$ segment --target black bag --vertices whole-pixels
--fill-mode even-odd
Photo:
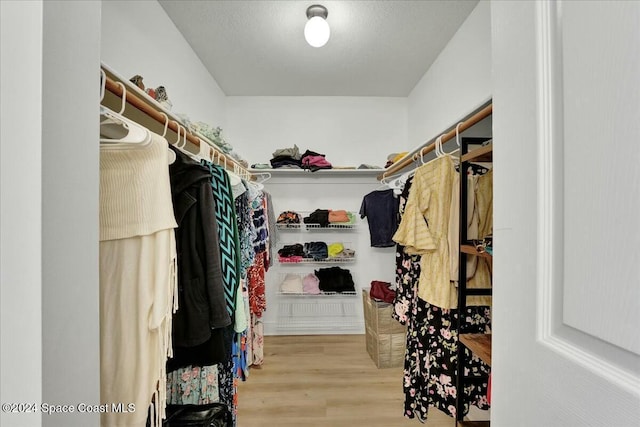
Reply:
[[[167,405],[166,410],[167,418],[163,423],[163,427],[227,427],[232,425],[230,414],[225,404],[217,403],[202,405]]]

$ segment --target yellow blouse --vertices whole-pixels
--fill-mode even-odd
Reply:
[[[457,304],[457,292],[454,284],[451,280],[450,254],[448,236],[450,209],[455,170],[451,156],[442,156],[417,169],[401,223],[392,240],[404,246],[407,253],[421,255],[421,273],[418,285],[418,296],[430,304],[443,308],[455,308]]]

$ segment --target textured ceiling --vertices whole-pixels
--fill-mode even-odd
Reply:
[[[161,5],[218,83],[226,95],[269,96],[407,96],[476,5],[478,0],[350,1],[220,1],[160,0]],[[303,35],[307,7],[317,2],[328,9],[328,20],[331,30],[331,38],[323,48],[313,48],[307,44]]]

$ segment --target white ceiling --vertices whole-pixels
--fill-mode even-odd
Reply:
[[[159,0],[161,5],[226,94],[230,96],[407,96],[476,5],[478,0],[350,1],[345,0],[319,1],[253,1],[231,0],[206,1],[178,0]],[[331,38],[323,48],[313,48],[307,44],[303,35],[307,7],[315,3],[324,5],[328,10],[328,20],[331,30]]]

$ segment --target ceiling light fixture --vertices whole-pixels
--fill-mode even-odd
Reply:
[[[312,5],[307,9],[306,14],[308,20],[305,26],[304,32],[305,38],[309,45],[316,47],[321,47],[325,45],[329,39],[330,35],[330,28],[326,20],[328,13],[327,9],[323,6],[319,5]]]

